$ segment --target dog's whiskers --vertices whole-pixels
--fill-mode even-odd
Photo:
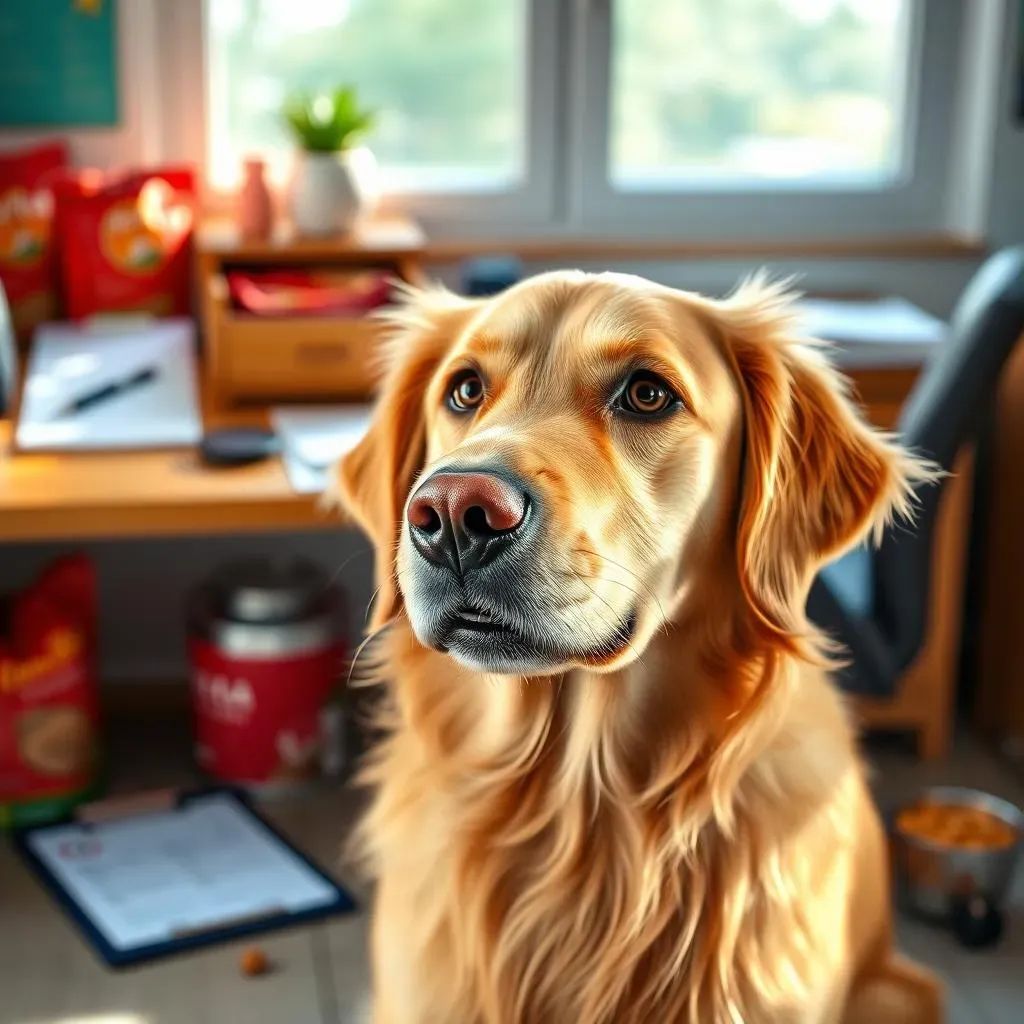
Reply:
[[[634,572],[624,565],[599,552],[582,548],[577,548],[572,550],[575,553],[591,555],[600,558],[605,562],[621,570],[640,587],[644,590],[649,599],[658,606],[662,626],[667,634],[668,618],[659,597],[655,594],[651,585],[643,580]],[[586,577],[615,584],[631,589],[621,581],[598,575]],[[581,574],[575,573],[581,579],[585,578]],[[633,591],[639,598],[639,593]]]
[[[615,579],[598,575],[587,576],[576,572],[573,577],[584,583],[588,580],[619,586],[634,594],[638,599],[642,599],[644,595],[627,584]],[[667,636],[669,624],[660,602],[655,598],[660,618],[657,628]]]
[[[346,681],[346,688],[353,686],[359,686],[366,685],[361,681],[353,682],[353,675],[359,658],[362,653],[371,642],[376,639],[392,625],[395,620],[389,620],[375,630],[367,634],[356,649],[350,663]]]
[[[371,608],[380,591],[382,584],[376,587],[367,603],[364,615],[364,625],[366,624],[369,618]]]
[[[614,618],[617,614],[615,610],[607,600],[601,595],[588,583],[586,578],[580,575],[578,579],[587,589],[592,594],[608,608]]]
[[[594,609],[602,625],[607,626],[612,635],[620,633],[621,625],[609,621],[599,609]],[[602,646],[607,642],[607,638],[601,638],[590,623],[583,619],[582,623],[591,633],[597,646]],[[646,668],[646,663],[642,655],[628,638],[624,640],[626,644],[636,657],[638,662]],[[559,618],[565,626],[571,630],[575,628],[574,624],[569,622],[562,613],[558,613]],[[576,644],[576,653],[585,658],[588,653],[581,645]],[[595,597],[601,598],[595,591]]]

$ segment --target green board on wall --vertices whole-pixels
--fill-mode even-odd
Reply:
[[[118,92],[116,0],[1,0],[0,5],[0,128],[45,126],[62,127],[112,126],[118,123]]]

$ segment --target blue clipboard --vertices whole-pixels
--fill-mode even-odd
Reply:
[[[125,808],[135,805],[135,810],[96,818],[89,816],[89,807],[81,808],[75,817],[45,825],[17,829],[13,835],[14,845],[27,866],[75,925],[104,963],[111,968],[119,969],[234,940],[298,925],[358,910],[354,898],[306,855],[299,850],[256,811],[243,791],[219,786],[172,794],[158,794],[159,804],[124,801]],[[164,940],[122,947],[110,942],[86,906],[72,893],[33,847],[32,837],[74,826],[80,830],[83,837],[101,837],[104,826],[148,813],[180,810],[211,796],[223,796],[238,804],[236,810],[276,848],[281,847],[331,890],[330,896],[314,907],[297,911],[279,910],[214,923],[181,933]],[[112,807],[117,801],[104,802]]]

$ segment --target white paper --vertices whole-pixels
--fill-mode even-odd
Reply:
[[[280,840],[261,826],[230,795],[213,794],[189,801],[180,809],[143,815],[89,827],[76,824],[30,833],[28,844],[115,949],[124,950],[171,940],[185,932],[209,929],[241,919],[279,912],[300,912],[330,905],[337,897],[336,890]]]
[[[923,361],[945,340],[948,325],[902,298],[890,297],[873,300],[844,300],[810,299],[801,301],[799,305],[801,328],[806,335],[835,343],[839,349],[838,361],[846,365],[894,365],[907,362],[916,363]]]
[[[328,470],[339,458],[358,444],[368,429],[372,408],[369,404],[322,407],[280,407],[272,410],[272,424],[281,442],[284,467],[292,487],[297,493],[322,493],[326,487]]]
[[[190,319],[178,318],[131,325],[123,324],[106,330],[65,323],[44,324],[37,329],[30,355],[16,434],[16,445],[23,449],[139,449],[195,445],[203,434],[197,393],[193,325]],[[60,416],[61,410],[76,399],[147,368],[156,368],[157,378],[76,414]]]
[[[310,466],[285,449],[282,453],[283,466],[290,485],[296,494],[322,494],[326,491],[328,482],[328,471],[324,469]]]

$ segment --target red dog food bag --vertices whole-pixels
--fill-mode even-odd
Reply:
[[[59,215],[67,313],[73,319],[109,312],[144,312],[159,316],[189,315],[191,304],[190,242],[195,210],[195,181],[191,168],[160,168],[149,171],[136,171],[103,180],[99,185],[84,181],[62,194]]]
[[[67,167],[68,159],[66,144],[56,141],[27,149],[0,154],[0,276],[10,307],[15,330],[20,338],[28,338],[36,324],[59,317],[54,220],[54,186]]]
[[[60,817],[91,791],[96,781],[98,741],[98,698],[95,675],[96,589],[93,566],[85,556],[74,556],[55,561],[34,584],[5,602],[4,627],[0,637],[0,826],[32,824]]]

